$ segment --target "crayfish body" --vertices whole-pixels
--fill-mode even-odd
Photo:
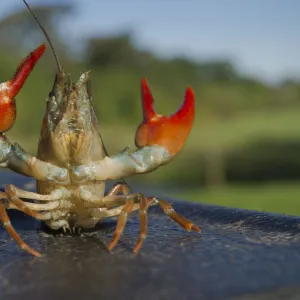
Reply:
[[[16,209],[44,222],[54,230],[60,229],[73,231],[83,228],[90,228],[107,218],[117,216],[118,220],[114,235],[107,249],[112,250],[121,236],[126,224],[127,217],[132,211],[139,210],[140,220],[140,234],[134,252],[140,249],[147,233],[147,211],[149,207],[158,204],[167,215],[188,231],[194,230],[200,232],[199,228],[190,221],[175,212],[171,205],[165,200],[146,196],[140,193],[133,193],[124,181],[116,184],[105,195],[105,184],[107,180],[120,180],[133,175],[150,172],[169,162],[179,153],[185,142],[193,125],[195,106],[193,90],[188,86],[184,101],[180,109],[170,117],[157,115],[153,106],[154,101],[146,80],[142,78],[141,85],[143,120],[136,132],[135,141],[137,148],[133,153],[125,150],[113,156],[108,156],[102,141],[91,95],[89,73],[83,73],[74,84],[60,67],[52,89],[48,96],[38,149],[37,157],[29,155],[17,144],[12,144],[3,133],[13,126],[16,114],[14,97],[18,94],[26,79],[45,50],[45,44],[36,49],[22,62],[11,80],[0,84],[0,166],[9,168],[14,171],[35,178],[37,182],[37,193],[24,191],[12,185],[7,185],[4,192],[0,192],[0,221],[15,241],[24,249],[34,255],[41,255],[25,243],[13,228],[6,211],[8,209]]]

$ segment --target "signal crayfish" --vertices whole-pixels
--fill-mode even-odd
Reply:
[[[125,227],[128,214],[139,209],[140,227],[140,235],[133,252],[138,252],[147,234],[147,211],[150,206],[159,205],[165,213],[186,230],[200,232],[199,228],[190,221],[177,213],[167,201],[153,197],[147,197],[143,194],[132,192],[124,180],[128,176],[150,172],[168,163],[178,154],[185,143],[193,124],[195,109],[194,93],[191,87],[187,88],[184,101],[180,109],[170,117],[158,115],[153,108],[154,101],[145,78],[141,80],[143,119],[136,132],[135,138],[136,150],[131,152],[126,149],[113,156],[108,155],[99,132],[97,119],[94,111],[90,89],[89,72],[83,73],[78,80],[74,83],[65,75],[47,34],[27,3],[23,1],[43,31],[52,49],[58,66],[58,70],[53,87],[47,98],[46,108],[36,157],[29,154],[18,145],[9,141],[5,134],[14,124],[16,117],[16,107],[14,98],[19,92],[33,68],[47,47],[43,44],[30,53],[20,65],[12,79],[0,84],[0,166],[8,168],[18,173],[35,178],[37,185],[37,193],[22,190],[13,185],[7,185],[4,192],[0,192],[0,221],[10,235],[21,248],[36,256],[41,255],[22,240],[11,224],[6,209],[15,209],[44,222],[53,230],[63,229],[73,231],[77,228],[92,228],[99,222],[110,217],[118,217],[115,231],[108,248],[111,251],[117,243]],[[105,184],[107,180],[123,180],[118,182],[105,194]]]

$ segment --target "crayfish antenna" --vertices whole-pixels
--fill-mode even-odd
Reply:
[[[157,145],[162,146],[166,149],[171,156],[175,156],[182,148],[190,132],[193,125],[195,112],[195,99],[193,90],[190,86],[186,90],[183,104],[177,112],[169,117],[157,114],[154,109],[154,100],[147,82],[144,77],[141,82],[141,89],[143,112],[143,121],[139,126],[136,133],[135,142],[138,148]]]
[[[62,67],[59,60],[53,45],[49,36],[44,28],[33,11],[30,7],[26,0],[23,0],[24,3],[35,20],[44,34],[49,44],[55,59],[59,73],[60,74],[64,73],[63,72]]]

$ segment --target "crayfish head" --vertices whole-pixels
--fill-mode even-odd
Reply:
[[[59,163],[71,167],[75,165],[84,163],[90,160],[102,158],[102,147],[97,121],[92,104],[92,99],[89,87],[89,73],[87,72],[81,75],[77,82],[71,82],[70,78],[62,72],[56,77],[53,88],[49,95],[47,102],[47,108],[44,120],[39,149],[39,155],[46,151],[49,161],[49,155],[52,155],[52,162]]]

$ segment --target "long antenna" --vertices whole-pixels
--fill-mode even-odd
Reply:
[[[26,1],[27,0],[23,0],[24,3],[27,7],[29,11],[36,21],[39,26],[43,32],[50,46],[52,51],[55,58],[55,59],[59,72],[62,73],[62,68],[59,60],[55,50],[52,44],[51,40],[43,26],[41,24],[37,17],[30,7]]]

